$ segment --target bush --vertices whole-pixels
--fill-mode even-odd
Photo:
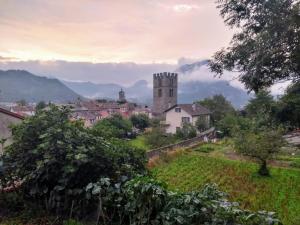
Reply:
[[[126,137],[132,136],[132,125],[130,121],[128,120],[123,118],[122,116],[118,114],[114,114],[112,117],[101,120],[94,125],[92,129],[93,134],[98,135],[96,136],[102,137],[106,139],[113,138],[128,138]]]
[[[195,127],[191,124],[190,123],[186,123],[184,124],[183,124],[182,128],[178,129],[176,132],[176,137],[179,139],[184,139],[182,140],[190,139],[197,136],[197,132]]]
[[[160,224],[177,225],[219,224],[269,225],[282,224],[275,218],[273,213],[261,212],[255,213],[248,211],[239,209],[238,204],[227,201],[225,193],[219,191],[215,185],[206,185],[202,191],[186,193],[169,192],[164,184],[147,177],[138,177],[132,180],[122,183],[115,184],[111,183],[109,179],[102,179],[96,183],[89,184],[86,188],[88,198],[98,206],[98,217],[97,222],[103,222],[100,224],[147,224],[156,225]]]
[[[3,175],[0,179],[2,186],[10,185],[15,182],[23,182],[20,191],[24,197],[24,199],[41,206],[48,211],[64,215],[69,214],[72,210],[74,215],[80,215],[89,210],[89,207],[84,200],[84,187],[91,182],[95,182],[101,177],[108,177],[113,180],[118,180],[125,176],[131,177],[138,173],[144,173],[145,156],[143,151],[133,149],[123,141],[111,139],[111,142],[107,142],[101,137],[96,136],[89,130],[83,127],[82,123],[69,121],[69,110],[65,108],[60,110],[56,107],[52,106],[50,110],[44,110],[40,111],[34,116],[28,118],[22,123],[13,128],[13,143],[7,148],[3,157],[3,164],[4,170]]]
[[[136,115],[132,115],[130,119],[130,120],[134,127],[138,129],[143,131],[145,128],[149,127],[150,123],[149,117],[145,114],[140,114]]]
[[[215,149],[212,145],[206,144],[204,144],[200,146],[195,149],[195,151],[206,153],[208,153],[214,151]]]
[[[173,143],[177,140],[176,139],[173,135],[167,134],[164,132],[159,128],[153,128],[152,131],[145,134],[145,140],[146,144],[152,147],[152,148],[156,148],[172,144]]]
[[[63,225],[83,225],[83,224],[75,220],[71,219],[65,221],[64,220]]]

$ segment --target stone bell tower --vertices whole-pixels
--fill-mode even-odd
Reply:
[[[125,92],[124,92],[122,88],[119,92],[119,102],[126,102]]]
[[[161,73],[153,74],[153,112],[152,112],[154,116],[161,116],[165,110],[177,104],[177,89],[178,77],[177,73],[173,73],[163,72],[165,73]]]

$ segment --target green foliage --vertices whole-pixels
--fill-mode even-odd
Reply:
[[[139,114],[137,115],[132,115],[130,119],[132,124],[133,124],[134,127],[138,129],[143,131],[145,128],[149,127],[150,123],[149,117],[145,114]]]
[[[263,176],[268,176],[269,172],[267,168],[267,160],[270,159],[280,152],[280,150],[284,143],[281,132],[274,130],[267,130],[260,132],[256,133],[247,131],[242,131],[240,130],[237,134],[235,138],[235,148],[241,153],[247,156],[253,157],[259,161],[260,165],[259,174]]]
[[[129,136],[132,131],[132,125],[130,121],[126,119],[125,119],[120,115],[115,113],[112,117],[101,120],[94,125],[92,129],[92,132],[96,135],[107,139],[112,138],[125,138]]]
[[[156,118],[151,118],[150,121],[150,126],[154,128],[156,128],[160,127],[160,120]]]
[[[152,131],[149,132],[145,134],[145,140],[146,144],[152,148],[156,148],[168,145],[176,142],[176,138],[173,135],[167,134],[160,128],[156,127],[158,128],[153,128]]]
[[[147,146],[146,139],[146,138],[144,134],[142,135],[140,135],[136,136],[136,138],[129,140],[129,144],[134,147],[140,149],[142,149],[146,151],[150,149],[151,148],[148,144]]]
[[[272,95],[271,95],[269,91],[262,90],[257,93],[256,92],[255,98],[252,98],[246,106],[245,109],[248,117],[255,119],[258,126],[261,127],[274,127],[276,124],[276,120],[277,104],[274,100]]]
[[[219,0],[218,5],[221,15],[227,25],[235,29],[236,32],[231,41],[231,46],[216,53],[213,60],[210,64],[211,70],[220,75],[225,71],[234,71],[240,73],[239,80],[244,83],[247,89],[257,92],[264,87],[270,86],[278,81],[291,80],[299,80],[300,68],[300,44],[300,18],[299,14],[300,4],[298,0],[278,0],[274,1],[264,0],[251,0],[247,1],[225,0]]]
[[[134,149],[123,141],[115,140],[108,142],[102,138],[95,135],[84,127],[82,123],[78,122],[73,122],[69,120],[69,110],[65,108],[61,110],[54,106],[47,110],[38,111],[36,115],[28,118],[22,123],[13,127],[13,143],[7,148],[3,157],[3,163],[4,171],[1,180],[3,186],[10,184],[16,181],[22,182],[21,191],[25,198],[41,206],[47,210],[62,214],[69,213],[69,209],[75,213],[82,212],[89,209],[83,200],[84,188],[88,183],[97,181],[102,176],[109,177],[114,180],[117,180],[124,176],[131,177],[136,173],[140,173],[144,171],[144,152],[140,151]]]
[[[205,117],[201,116],[197,119],[197,120],[195,125],[198,131],[202,132],[203,131],[207,130],[209,127],[210,126],[208,121],[206,121]]]
[[[232,137],[241,130],[247,130],[251,129],[252,126],[253,128],[253,120],[248,118],[231,114],[227,114],[226,116],[219,121],[216,125],[217,129],[221,132],[223,136]]]
[[[299,209],[300,211],[300,195],[299,191],[300,181],[299,170],[283,168],[271,168],[272,177],[263,177],[255,175],[257,168],[256,164],[249,162],[204,156],[196,152],[192,152],[181,155],[167,164],[162,164],[151,170],[158,180],[166,182],[170,190],[175,190],[183,192],[200,190],[208,183],[215,183],[219,185],[220,190],[227,192],[230,200],[239,202],[242,208],[255,211],[264,209],[265,210],[277,212],[279,217],[285,225],[292,225],[299,224],[300,220]]]
[[[196,137],[197,133],[196,129],[192,124],[188,123],[184,123],[182,127],[183,128],[179,128],[181,129],[176,130],[176,135],[175,135],[178,139],[187,140],[185,139],[190,139],[194,137]]]
[[[145,177],[138,177],[130,181],[123,183],[114,184],[108,179],[104,178],[97,182],[88,184],[86,188],[87,196],[90,200],[98,204],[98,216],[97,223],[106,224],[127,224],[131,225],[140,224],[158,225],[162,224],[173,225],[221,224],[241,224],[254,225],[259,224],[263,225],[272,224],[281,224],[272,213],[261,212],[255,213],[239,209],[238,204],[229,202],[225,197],[226,195],[218,190],[215,185],[206,185],[201,191],[186,193],[171,192],[166,189],[165,185],[151,178]]]
[[[213,145],[209,144],[203,144],[198,147],[193,150],[199,152],[207,153],[211,152],[215,150],[215,147]]]
[[[64,220],[63,225],[83,225],[83,224],[73,219],[70,219],[65,221]]]
[[[36,111],[42,110],[42,109],[46,108],[47,104],[43,101],[42,101],[38,102],[38,103],[35,108]]]
[[[277,115],[277,117],[281,122],[286,123],[292,128],[299,128],[300,126],[300,82],[298,82],[291,85],[287,88],[286,92],[281,98],[279,101],[279,111]]]
[[[235,110],[231,103],[228,101],[226,99],[223,95],[215,95],[211,98],[206,98],[202,100],[197,102],[198,103],[203,106],[208,108],[212,113],[211,118],[212,123],[214,124],[221,120],[225,115],[230,114],[234,114],[235,112]]]

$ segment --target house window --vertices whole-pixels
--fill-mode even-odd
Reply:
[[[182,123],[190,123],[190,117],[182,117]]]
[[[169,97],[173,97],[173,89],[170,89],[169,92]]]
[[[162,97],[162,90],[160,89],[158,89],[158,97]]]
[[[175,108],[175,112],[180,113],[181,112],[181,108]]]

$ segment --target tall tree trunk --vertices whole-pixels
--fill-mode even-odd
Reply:
[[[270,176],[269,169],[268,171],[267,164],[266,160],[262,160],[260,166],[258,173],[262,176]]]

